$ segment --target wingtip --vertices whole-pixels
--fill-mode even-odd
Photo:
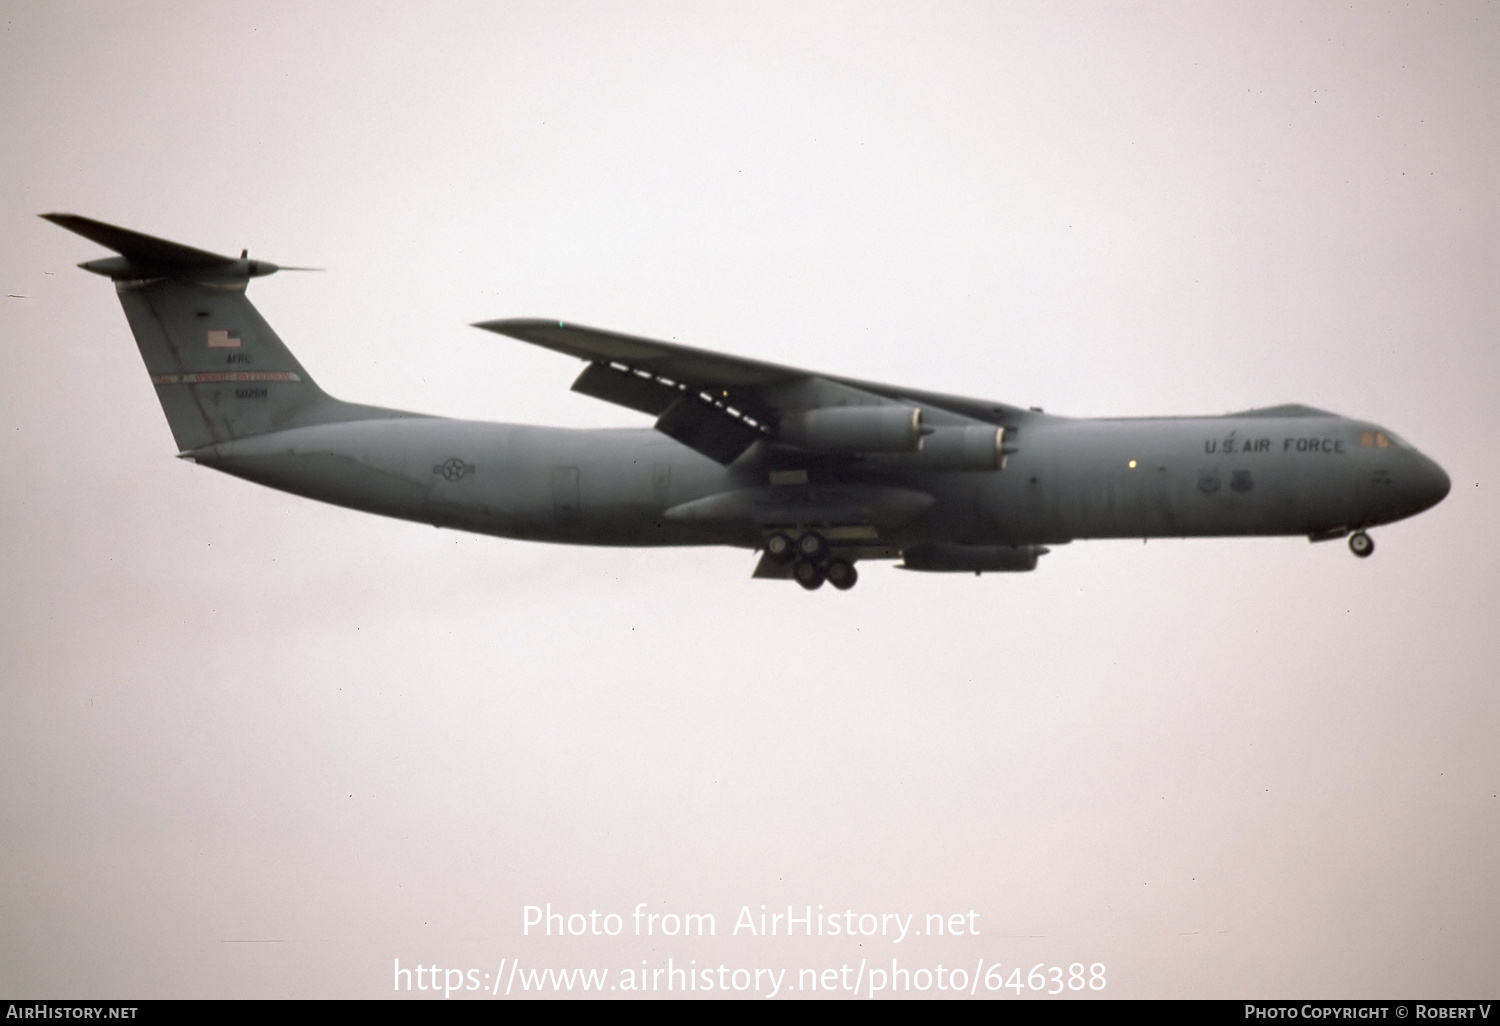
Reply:
[[[512,335],[516,332],[554,324],[560,327],[564,326],[565,322],[559,320],[532,318],[503,318],[474,322],[471,326],[502,334]]]

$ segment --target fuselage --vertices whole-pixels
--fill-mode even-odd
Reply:
[[[1450,486],[1441,467],[1378,425],[1296,406],[1243,414],[1197,418],[1075,419],[1032,413],[1009,429],[1010,450],[1002,469],[981,472],[923,471],[919,459],[847,461],[828,474],[815,462],[788,476],[786,453],[759,443],[727,468],[651,429],[578,430],[407,416],[312,425],[204,447],[192,454],[200,463],[272,487],[343,506],[435,525],[508,537],[577,544],[632,545],[762,544],[768,525],[731,517],[682,519],[667,512],[702,498],[749,488],[794,500],[828,487],[889,489],[932,496],[926,508],[877,531],[880,543],[897,547],[934,539],[965,545],[1036,545],[1091,538],[1268,535],[1333,536],[1411,516],[1439,502]]]

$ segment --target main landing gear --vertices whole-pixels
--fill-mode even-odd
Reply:
[[[792,576],[806,590],[816,590],[826,581],[840,590],[853,588],[859,577],[851,559],[831,558],[833,552],[826,539],[815,532],[805,532],[795,539],[783,532],[775,532],[766,539],[766,552],[772,559],[782,563],[792,562]]]
[[[798,560],[793,567],[793,576],[801,586],[808,590],[815,590],[822,586],[826,578],[823,569],[816,564],[805,560]]]
[[[769,536],[766,542],[766,550],[769,556],[776,561],[784,563],[793,558],[795,554],[795,544],[789,536],[781,532],[776,532]]]
[[[824,571],[829,583],[839,590],[847,590],[853,587],[858,579],[857,571],[851,562],[840,559],[836,559],[829,562]]]
[[[1354,555],[1360,558],[1367,558],[1374,552],[1375,544],[1372,538],[1362,530],[1352,534],[1349,540],[1349,548]]]

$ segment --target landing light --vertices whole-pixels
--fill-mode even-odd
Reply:
[[[1134,469],[1137,465],[1137,461],[1131,460],[1128,464],[1129,468]]]

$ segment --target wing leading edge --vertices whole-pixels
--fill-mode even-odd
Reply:
[[[796,368],[552,320],[506,319],[478,322],[476,326],[590,362],[573,384],[572,390],[657,417],[656,429],[728,466],[757,440],[789,442],[781,428],[789,417],[806,416],[810,411],[888,406],[916,407],[948,413],[950,420],[1005,426],[1026,414],[1014,407],[825,375]]]

